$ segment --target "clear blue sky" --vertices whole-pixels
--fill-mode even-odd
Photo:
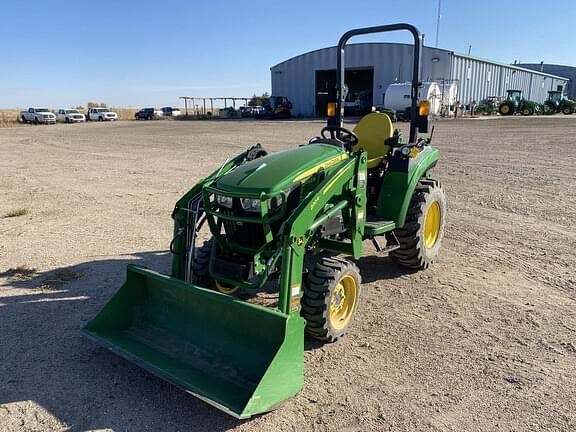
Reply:
[[[270,66],[296,55],[315,49],[333,45],[344,31],[357,27],[402,22],[414,23],[425,34],[428,45],[434,45],[435,36],[437,0],[372,1],[260,0],[226,1],[156,0],[26,1],[0,0],[0,107],[23,107],[33,105],[64,107],[98,101],[118,106],[178,105],[178,96],[248,96],[270,90]],[[466,53],[472,44],[472,55],[505,62],[522,61],[555,63],[576,65],[576,0],[555,0],[551,1],[521,0],[443,0],[439,47]],[[389,41],[409,41],[406,36],[388,36]]]

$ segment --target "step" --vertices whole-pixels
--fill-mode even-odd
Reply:
[[[364,236],[374,236],[381,235],[387,232],[394,230],[395,226],[395,222],[387,220],[380,219],[373,215],[369,215],[366,222],[364,232]]]

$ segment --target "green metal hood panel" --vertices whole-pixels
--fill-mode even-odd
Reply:
[[[246,163],[216,181],[215,187],[221,190],[230,191],[246,190],[247,192],[266,193],[275,192],[286,188],[299,181],[303,180],[313,174],[322,167],[327,168],[349,157],[344,151],[334,146],[325,144],[314,144],[272,154]]]

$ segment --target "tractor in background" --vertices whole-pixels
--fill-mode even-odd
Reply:
[[[544,103],[545,109],[545,113],[559,113],[561,112],[566,115],[570,115],[573,114],[576,108],[576,102],[573,101],[564,97],[563,96],[561,91],[548,91],[548,95],[547,99]]]
[[[289,119],[292,115],[292,104],[287,97],[283,96],[270,96],[268,103],[265,104],[262,111],[256,113],[254,117],[258,119]]]
[[[529,116],[534,114],[539,111],[538,107],[536,103],[523,98],[521,90],[507,90],[506,99],[499,105],[498,110],[498,114],[505,116],[513,115],[519,113],[525,116]]]

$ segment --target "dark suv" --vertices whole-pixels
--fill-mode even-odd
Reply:
[[[154,119],[158,117],[156,110],[153,108],[144,108],[139,111],[135,113],[135,119],[138,120],[150,120]]]

